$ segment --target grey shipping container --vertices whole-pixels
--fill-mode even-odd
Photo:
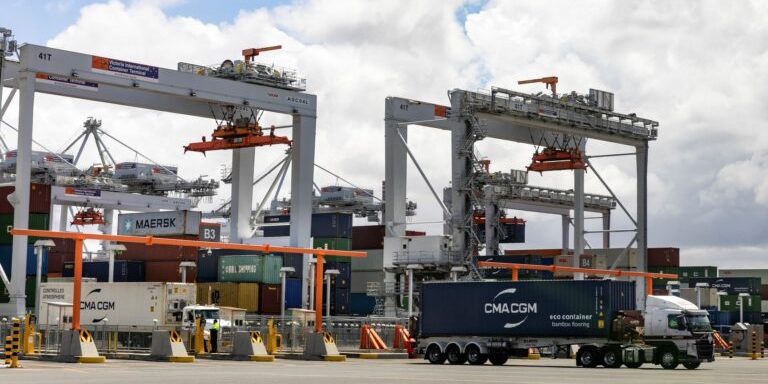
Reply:
[[[555,281],[480,282],[426,282],[422,285],[420,332],[420,337],[445,336],[491,336],[608,337],[610,333],[611,320],[618,310],[635,310],[635,282],[600,280],[559,280]]]
[[[120,214],[118,217],[118,235],[144,236],[146,235],[161,236],[194,235],[199,237],[200,233],[201,212],[193,211],[166,211],[164,212],[138,213],[132,214]]]
[[[707,283],[712,288],[716,288],[720,291],[724,291],[731,295],[737,295],[740,293],[747,293],[751,295],[760,295],[760,289],[761,279],[756,277],[713,277],[711,278],[689,278],[688,283],[690,288],[694,288],[697,283]]]

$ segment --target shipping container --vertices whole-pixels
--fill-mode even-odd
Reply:
[[[713,288],[687,288],[681,287],[679,291],[680,292],[679,296],[684,299],[698,305],[700,297],[701,303],[700,308],[711,307],[717,307],[721,297],[717,293],[717,289]]]
[[[374,297],[371,297],[364,293],[350,293],[350,314],[360,316],[366,316],[371,315],[374,311],[375,306],[376,302]]]
[[[420,323],[422,337],[443,336],[497,336],[592,337],[609,338],[612,317],[620,310],[635,310],[635,286],[633,282],[602,280],[557,280],[553,281],[484,282],[425,282],[422,286],[421,298],[422,312]]]
[[[208,304],[222,306],[242,308],[249,312],[257,312],[259,304],[259,283],[199,283],[197,286],[197,296],[200,304]]]
[[[259,308],[258,313],[260,314],[271,315],[280,314],[281,306],[281,289],[280,285],[266,284],[261,284],[260,289]]]
[[[330,308],[332,317],[333,316],[347,315],[350,314],[350,292],[348,287],[346,288],[337,288],[332,290],[332,294],[333,298],[331,302],[331,306]]]
[[[344,262],[326,262],[324,266],[325,271],[332,269],[338,270],[339,274],[334,276],[331,281],[332,286],[336,286],[346,288],[350,288],[351,272],[351,267],[350,263]]]
[[[385,233],[385,225],[372,225],[370,226],[357,226],[352,228],[351,245],[351,249],[356,250],[364,250],[383,249]]]
[[[0,214],[0,245],[11,245],[13,237],[8,231],[13,228],[14,214],[10,213],[11,214]],[[29,229],[44,230],[49,230],[49,214],[33,213],[29,214],[28,227]],[[28,244],[32,244],[41,238],[28,236]]]
[[[51,206],[51,186],[46,184],[30,183],[30,194],[29,213],[38,214],[49,214]],[[14,214],[14,208],[8,200],[8,196],[15,191],[15,186],[2,186],[0,189],[0,214]]]
[[[741,307],[739,302],[743,301],[744,312],[761,312],[761,300],[759,295],[753,295],[746,297],[740,297],[736,295],[726,295],[720,297],[720,309],[724,311],[739,311]]]
[[[177,246],[173,245],[149,245],[134,243],[124,243],[127,250],[115,255],[116,259],[121,260],[165,262],[174,261],[196,261],[198,248]],[[195,237],[189,240],[196,240]]]
[[[715,277],[713,278],[690,278],[688,282],[690,288],[694,288],[697,283],[707,283],[710,287],[715,288],[721,291],[725,291],[731,295],[736,295],[740,293],[747,293],[751,295],[760,295],[760,278],[744,277]]]
[[[600,269],[608,269],[607,257],[600,254],[584,254],[580,256],[579,265],[581,268]],[[554,257],[554,265],[559,266],[565,266],[572,267],[574,255],[562,255]],[[556,272],[553,277],[572,277],[574,273],[570,272]],[[588,274],[591,276],[602,277],[604,276]]]
[[[263,256],[263,263],[262,274],[261,278],[259,282],[270,284],[281,284],[281,279],[280,270],[283,264],[282,258],[283,257],[279,255],[269,254]]]
[[[264,223],[272,224],[273,223],[290,223],[290,215],[265,215],[264,218]]]
[[[141,282],[145,281],[144,262],[136,261],[114,261],[114,271],[113,282]],[[88,262],[84,261],[82,264],[82,277],[95,278],[97,282],[109,282],[109,265],[108,261],[92,261]],[[62,277],[73,277],[74,267],[74,262],[69,262],[64,265]]]
[[[359,251],[366,252],[367,256],[363,258],[358,257],[350,258],[350,262],[352,271],[382,271],[384,267],[383,256],[383,249],[360,249]]]
[[[118,214],[118,235],[145,236],[149,235],[158,236],[193,235],[199,239],[200,233],[201,212],[183,210],[185,211],[171,211],[125,214]]]
[[[267,226],[261,227],[264,237],[281,237],[290,236],[290,226],[286,225],[284,226]]]
[[[25,295],[26,293],[25,304],[26,308],[32,309],[35,307],[36,293],[36,276],[27,276],[25,282]],[[0,303],[10,303],[10,295],[8,289],[0,279]],[[41,278],[41,282],[46,282],[48,277],[44,275]]]
[[[0,245],[0,264],[4,270],[8,278],[11,278],[12,274],[12,245]],[[29,244],[26,248],[26,275],[37,275],[37,257],[35,251],[35,247]],[[43,247],[43,253],[42,257],[41,270],[42,275],[47,275],[48,271],[48,253]]]
[[[650,267],[678,267],[680,263],[680,257],[679,248],[647,248],[647,265]]]
[[[302,280],[299,278],[287,278],[286,281],[285,308],[301,308],[302,306],[301,300],[302,288]]]
[[[761,284],[765,284],[768,285],[768,269],[722,269],[720,272],[719,277],[755,277],[761,279]]]
[[[311,235],[313,237],[340,238],[348,238],[352,236],[352,214],[330,213],[324,213],[322,214],[312,214]]]
[[[145,276],[146,282],[181,282],[180,262],[176,261],[144,261]],[[196,268],[187,268],[186,275],[186,283],[191,283],[196,281]]]
[[[351,250],[351,239],[347,238],[330,238],[314,237],[313,240],[313,248],[321,248],[335,250]],[[350,262],[351,257],[335,256],[326,256],[326,261],[341,261]]]
[[[300,254],[283,254],[283,267],[290,267],[294,268],[295,272],[294,271],[294,276],[299,277],[303,275],[303,261],[304,255]]]
[[[216,282],[218,279],[218,263],[219,255],[212,252],[209,254],[207,250],[199,250],[196,263],[197,269],[197,277],[196,281],[199,283],[206,282]]]
[[[74,254],[65,254],[49,251],[47,254],[47,266],[48,274],[57,273],[62,273],[64,262],[70,262],[74,260]]]
[[[524,264],[545,265],[553,265],[554,261],[553,257],[544,257],[536,255],[515,255],[511,256],[501,255],[495,256],[476,256],[477,261],[501,262],[508,263]],[[554,274],[549,271],[544,271],[521,269],[518,273],[518,278],[523,279],[554,279]],[[512,269],[502,268],[490,268],[485,271],[486,278],[495,279],[512,279]]]
[[[690,278],[711,277],[718,277],[718,268],[715,266],[680,266],[678,270],[678,280],[682,283],[687,283]]]
[[[762,284],[760,290],[760,295],[762,300],[768,300],[768,284]],[[767,312],[768,312],[768,311],[764,311]]]
[[[656,273],[673,274],[678,274],[678,267],[669,266],[663,267],[657,267],[649,266],[647,269],[648,272]],[[656,288],[663,289],[666,287],[668,282],[673,281],[679,281],[676,279],[653,279],[653,287]]]
[[[382,283],[384,280],[385,274],[383,270],[377,271],[353,271],[350,280],[350,289],[352,293],[361,293],[365,294],[367,290],[368,283],[371,282]]]
[[[196,294],[194,284],[141,283],[134,282],[128,283],[83,283],[81,301],[81,325],[103,325],[102,320],[106,318],[110,326],[142,326],[146,327],[180,324],[183,307],[196,304]],[[57,314],[53,308],[49,317],[46,302],[59,302],[72,303],[73,297],[73,283],[65,282],[58,283],[46,283],[41,290],[41,303],[39,324],[57,324],[55,318]]]
[[[262,255],[228,255],[219,257],[218,274],[219,281],[224,282],[260,282],[263,274],[264,261]]]

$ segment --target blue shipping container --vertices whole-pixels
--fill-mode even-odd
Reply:
[[[313,214],[312,216],[311,233],[312,237],[347,238],[352,237],[352,214],[327,213],[329,214]]]
[[[340,288],[338,287],[332,291],[333,298],[331,302],[331,315],[348,315],[350,307],[350,292],[349,288]]]
[[[375,306],[375,298],[367,295],[366,293],[351,293],[350,296],[350,314],[362,316],[367,316],[373,313]]]
[[[219,254],[212,252],[209,256],[207,250],[201,250],[198,254],[196,263],[197,269],[197,275],[196,282],[216,282],[218,277],[218,262]]]
[[[286,280],[285,308],[301,308],[301,289],[302,291],[301,279],[291,278]]]
[[[113,282],[143,282],[145,278],[144,262],[138,261],[121,261],[119,260],[114,262],[114,273]],[[109,270],[109,266],[107,261],[97,261],[93,262],[82,262],[82,277],[94,278],[99,282],[108,282]],[[68,262],[63,265],[62,277],[73,277],[74,271],[74,267],[73,262]]]
[[[0,245],[0,264],[4,270],[8,278],[11,278],[12,264],[12,245]],[[35,250],[33,245],[27,245],[27,252],[26,275],[37,275],[37,257],[35,254]],[[42,266],[41,273],[43,276],[47,275],[48,269],[48,252],[44,249],[42,260]]]
[[[303,274],[303,254],[283,254],[283,267],[293,267],[295,270],[294,277],[300,278]]]
[[[333,286],[337,286],[341,288],[347,288],[350,286],[351,272],[351,263],[347,262],[326,262],[324,265],[324,270],[335,269],[341,272],[333,278],[331,282]]]

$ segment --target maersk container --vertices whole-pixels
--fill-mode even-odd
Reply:
[[[604,280],[558,280],[553,281],[483,282],[425,282],[422,286],[421,298],[422,314],[420,321],[421,337],[446,336],[477,336],[588,337],[609,338],[611,321],[618,310],[635,310],[635,282]]]
[[[118,235],[143,236],[149,235],[156,236],[168,236],[189,235],[200,236],[201,212],[183,210],[185,211],[169,211],[142,213],[122,214],[118,215]]]

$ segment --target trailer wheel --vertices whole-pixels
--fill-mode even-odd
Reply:
[[[461,353],[458,346],[454,344],[449,346],[446,350],[446,354],[448,362],[452,365],[461,365],[467,362],[467,356]]]
[[[661,366],[665,369],[675,369],[679,363],[677,355],[677,352],[670,348],[668,348],[661,351],[660,362]]]
[[[687,369],[692,370],[693,370],[698,368],[701,364],[701,362],[699,361],[686,361],[681,364]]]
[[[429,346],[426,352],[426,356],[428,361],[432,364],[442,364],[445,362],[446,358],[445,354],[442,353],[439,346],[434,344]]]
[[[578,364],[586,368],[595,368],[599,364],[600,360],[598,349],[596,347],[586,346],[581,348],[580,348],[577,354],[577,360]]]
[[[632,368],[635,369],[640,367],[644,364],[641,362],[634,362],[630,363],[624,363],[628,368]]]
[[[603,350],[602,357],[602,365],[608,368],[620,368],[622,364],[621,351],[617,348],[607,348]]]
[[[467,346],[465,351],[466,353],[467,359],[470,365],[483,365],[488,359],[488,354],[482,354],[478,346],[474,345]]]
[[[499,365],[503,365],[507,362],[508,358],[507,354],[503,352],[497,352],[495,353],[491,353],[488,357],[491,364],[499,366]]]

